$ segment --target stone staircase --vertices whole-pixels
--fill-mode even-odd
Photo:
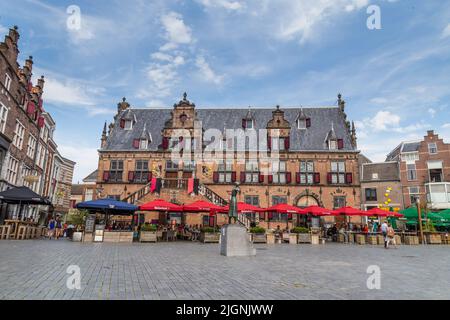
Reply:
[[[212,203],[221,206],[226,206],[228,202],[204,184],[199,184],[198,195],[189,195],[187,192],[187,179],[163,179],[160,194],[154,194],[150,193],[151,183],[147,184],[140,189],[121,200],[134,205],[140,205],[150,201],[156,200],[158,197],[170,201],[171,197],[171,193],[178,191],[177,198],[185,203],[192,202],[198,200],[207,200]],[[251,222],[245,214],[238,213],[238,222],[249,230]]]

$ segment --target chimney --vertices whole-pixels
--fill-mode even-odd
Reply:
[[[45,81],[43,74],[40,79],[38,79],[37,83],[38,81],[37,87],[39,90],[39,95],[42,95],[43,93],[43,92]]]
[[[18,26],[15,26],[9,30],[9,36],[11,39],[12,43],[13,43],[17,46],[18,41],[20,37],[19,33],[18,32]]]

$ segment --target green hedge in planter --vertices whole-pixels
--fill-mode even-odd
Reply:
[[[293,233],[302,234],[304,234],[309,233],[309,229],[305,227],[296,227],[290,231]]]
[[[206,233],[216,233],[216,229],[212,227],[203,227],[201,230],[201,232]]]
[[[149,232],[153,232],[157,231],[157,226],[149,224],[145,223],[147,224],[142,225],[140,231]]]
[[[250,229],[250,233],[255,234],[264,234],[266,233],[266,229],[262,227],[254,227]]]

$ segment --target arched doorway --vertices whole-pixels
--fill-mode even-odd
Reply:
[[[311,206],[322,206],[322,202],[319,200],[319,196],[310,192],[309,189],[303,193],[297,196],[295,199],[294,205],[295,205],[301,208],[305,208]],[[313,217],[309,215],[298,215],[296,223],[297,226],[303,226],[312,227],[310,226],[318,227],[319,223],[319,219]]]
[[[311,206],[319,206],[319,202],[314,196],[310,195],[303,195],[305,196],[301,196],[297,201],[296,206],[303,208]]]

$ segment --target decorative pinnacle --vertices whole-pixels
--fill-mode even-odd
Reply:
[[[187,101],[187,94],[185,91],[183,95],[183,100],[186,101]]]

